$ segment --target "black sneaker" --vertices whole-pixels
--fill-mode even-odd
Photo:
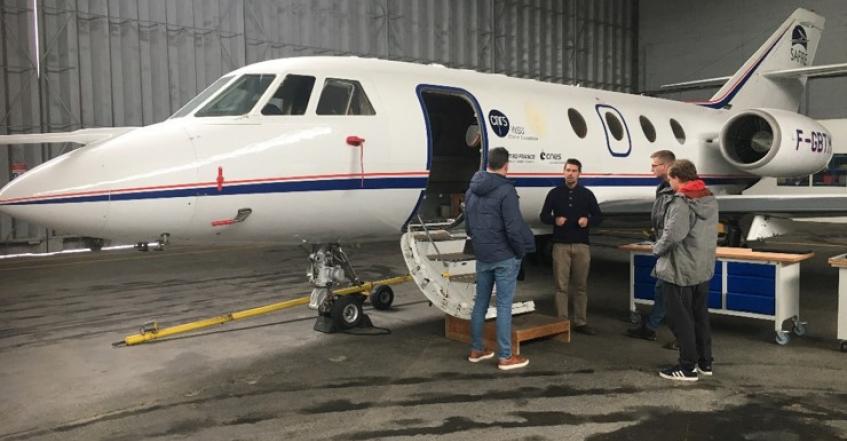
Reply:
[[[697,373],[707,376],[712,376],[713,374],[712,365],[703,363],[703,364],[698,363],[697,367],[696,368]]]
[[[626,334],[633,338],[639,338],[651,341],[656,341],[656,332],[645,326],[640,326],[628,329],[627,328]]]
[[[691,382],[698,381],[698,375],[696,370],[687,370],[678,365],[676,366],[660,370],[659,375],[663,378],[672,380],[683,381],[687,381]]]

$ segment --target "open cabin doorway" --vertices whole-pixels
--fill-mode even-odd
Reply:
[[[429,177],[416,213],[412,216],[417,221],[418,215],[426,223],[446,222],[457,218],[461,211],[461,203],[474,173],[481,169],[486,149],[486,139],[473,96],[466,92],[454,89],[432,87],[421,90],[419,95],[427,123],[427,132],[429,147]]]

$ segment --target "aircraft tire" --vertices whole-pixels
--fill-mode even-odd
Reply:
[[[362,303],[358,297],[354,295],[343,295],[336,298],[333,303],[330,315],[335,326],[340,329],[348,329],[356,327],[361,323],[363,316]]]
[[[378,310],[386,310],[390,309],[394,299],[393,289],[389,286],[385,285],[379,285],[374,289],[369,298],[372,306]]]

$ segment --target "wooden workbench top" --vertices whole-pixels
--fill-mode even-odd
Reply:
[[[815,254],[813,252],[802,254],[779,253],[754,251],[749,248],[723,247],[717,247],[716,252],[716,257],[719,258],[756,261],[763,261],[783,263],[795,263],[812,258]],[[622,250],[633,252],[652,253],[652,243],[637,243],[619,246],[618,248]],[[845,266],[847,266],[847,260],[845,260]]]
[[[841,255],[835,256],[828,259],[828,262],[831,266],[841,268],[847,268],[847,254],[843,254]]]

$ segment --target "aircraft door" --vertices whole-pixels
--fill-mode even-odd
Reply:
[[[484,121],[480,120],[481,111],[476,99],[468,91],[452,87],[438,86],[419,86],[418,95],[425,115],[428,145],[428,157],[427,166],[429,173],[426,188],[422,194],[416,208],[409,221],[418,222],[417,215],[426,222],[433,221],[437,222],[455,219],[460,214],[460,206],[473,174],[481,169],[485,156],[487,142]]]
[[[620,111],[610,105],[598,104],[595,109],[604,129],[607,148],[612,156],[617,157],[628,157],[631,151],[631,136],[624,118]]]

